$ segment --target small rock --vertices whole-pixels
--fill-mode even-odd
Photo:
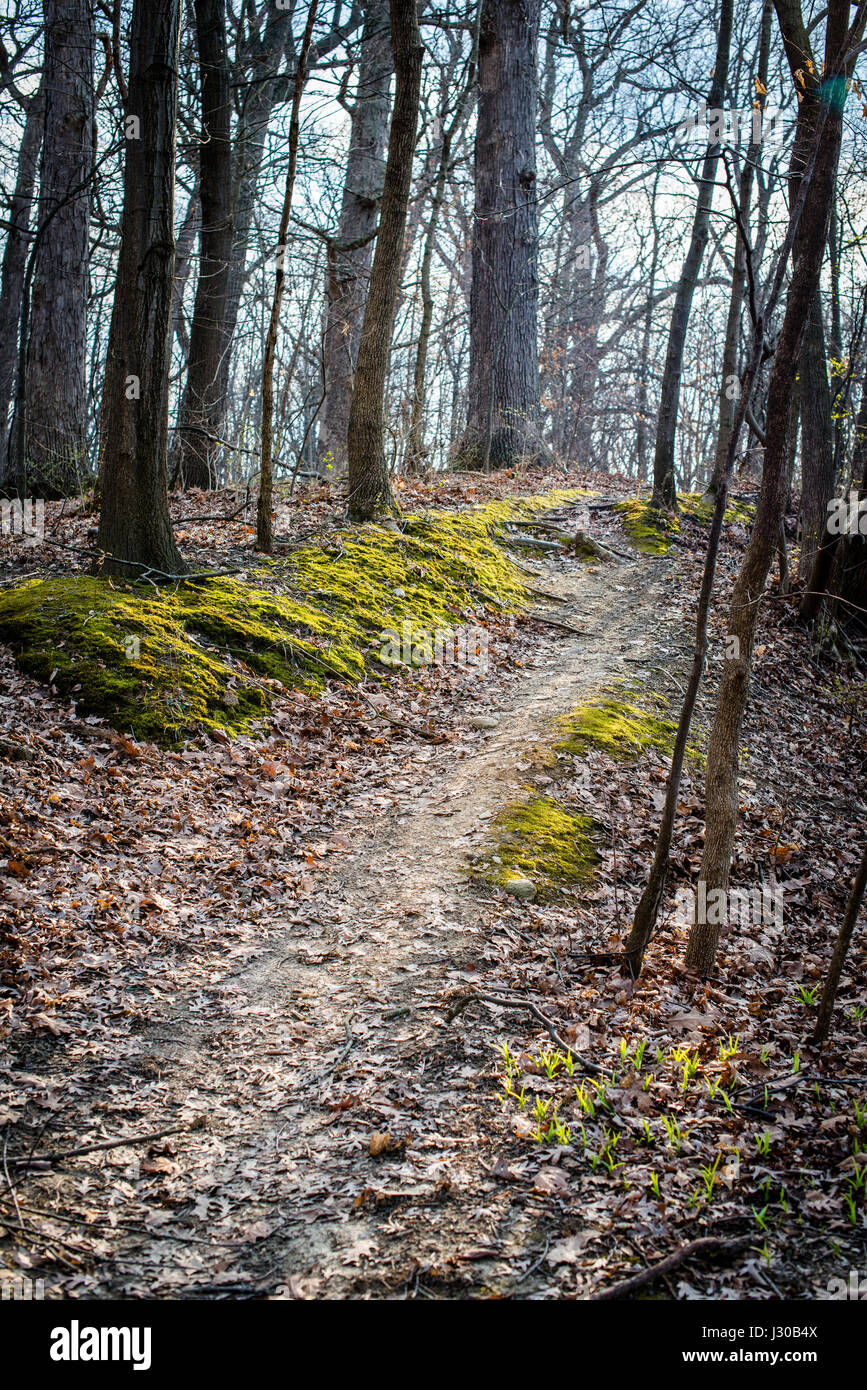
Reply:
[[[225,707],[230,708],[236,708],[239,704],[239,700],[236,694],[231,689],[227,689],[222,696],[222,702]]]
[[[498,718],[490,715],[479,715],[471,717],[468,721],[470,727],[478,729],[492,729],[498,727],[500,722]]]
[[[532,881],[524,877],[516,875],[505,879],[503,886],[506,892],[522,901],[532,901],[535,896],[536,888]]]

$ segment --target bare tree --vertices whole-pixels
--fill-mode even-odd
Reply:
[[[407,219],[420,96],[423,47],[419,32],[416,0],[391,0],[390,11],[396,85],[390,132],[380,223],[360,341],[348,433],[349,514],[353,521],[362,522],[386,516],[394,511],[385,448],[385,391],[399,285],[404,235]]]
[[[44,126],[40,172],[37,236],[27,331],[27,352],[22,394],[16,400],[15,485],[22,492],[49,497],[67,496],[80,488],[89,472],[86,456],[87,416],[86,368],[90,187],[94,162],[93,12],[90,0],[44,0]]]
[[[216,483],[216,461],[220,447],[216,441],[222,433],[229,362],[226,335],[226,313],[234,236],[232,197],[231,84],[226,45],[225,0],[195,0],[196,34],[201,72],[201,108],[202,134],[199,150],[199,197],[201,213],[199,274],[188,348],[188,374],[179,418],[180,444],[179,470],[183,484],[209,488]]]
[[[323,334],[324,398],[318,448],[320,466],[330,465],[339,474],[346,468],[349,419],[357,354],[383,186],[393,64],[387,0],[368,0],[362,37],[357,87],[352,105],[349,146],[337,235],[327,240],[328,251],[325,322]]]
[[[318,0],[311,0],[298,59],[298,65],[294,80],[289,139],[288,163],[278,242],[275,284],[264,354],[260,448],[260,483],[257,511],[257,547],[269,554],[273,546],[271,509],[273,481],[273,450],[272,446],[274,366],[285,275],[284,263],[297,165],[300,128],[300,109],[317,11]]]
[[[812,133],[816,157],[797,231],[797,254],[771,372],[765,421],[766,445],[762,484],[751,536],[733,591],[728,628],[731,655],[726,656],[709,742],[706,781],[706,830],[700,877],[708,892],[727,889],[738,814],[738,755],[741,728],[748,697],[752,653],[759,603],[776,547],[787,492],[786,465],[791,386],[796,374],[809,314],[818,286],[833,202],[836,173],[842,140],[842,119],[847,87],[867,19],[867,0],[861,0],[850,31],[848,0],[829,0],[826,22],[824,63],[794,69],[801,96],[799,119]],[[696,919],[691,930],[686,957],[687,966],[706,976],[712,972],[719,940],[719,924]],[[787,52],[809,53],[809,43],[799,0],[774,0]]]
[[[177,114],[177,73],[180,0],[134,0],[131,25],[122,231],[103,400],[104,448],[102,467],[102,504],[98,532],[99,572],[134,577],[144,572],[163,578],[185,570],[172,533],[167,500],[168,403],[174,257],[174,179]]]
[[[25,276],[35,189],[44,122],[42,85],[27,103],[24,126],[18,154],[17,175],[9,213],[7,235],[0,272],[0,477],[6,473],[7,465],[9,410],[15,389]]]
[[[533,461],[550,456],[541,435],[538,348],[538,218],[536,182],[537,53],[541,0],[482,0],[479,40],[479,102],[475,149],[475,205],[473,223],[468,424],[455,456],[455,466],[484,469]]]
[[[682,369],[693,298],[708,238],[715,179],[721,150],[721,138],[714,138],[713,122],[709,128],[709,140],[704,157],[690,239],[673,307],[660,396],[653,471],[653,503],[658,507],[675,507],[677,496],[675,477],[675,450]],[[733,0],[721,0],[715,61],[708,103],[711,113],[720,111],[725,94],[728,72],[733,16]]]

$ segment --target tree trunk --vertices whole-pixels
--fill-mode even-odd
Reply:
[[[656,436],[653,479],[653,504],[658,507],[674,508],[677,501],[675,474],[675,447],[681,376],[692,302],[708,238],[715,179],[721,150],[721,140],[710,139],[705,153],[689,246],[678,285],[673,309],[662,382]],[[712,83],[708,99],[709,113],[720,110],[724,99],[728,72],[733,13],[733,0],[721,0],[718,36]]]
[[[704,496],[712,500],[718,491],[720,475],[726,459],[738,394],[736,376],[743,304],[747,286],[747,247],[742,230],[737,229],[730,298],[725,337],[719,399],[719,423],[714,463]],[[773,9],[772,0],[765,0],[762,14],[757,71],[758,110],[764,111],[768,72]],[[744,232],[749,233],[751,196],[755,170],[761,151],[761,141],[751,140],[741,174],[738,196],[739,213]]]
[[[247,254],[254,225],[262,167],[267,143],[269,124],[275,106],[288,100],[291,89],[291,79],[279,71],[284,53],[290,48],[294,7],[281,3],[262,8],[267,17],[263,34],[251,40],[252,56],[244,55],[246,77],[236,129],[233,157],[233,212],[234,234],[224,328],[225,354],[224,392],[228,390],[231,359],[246,274]],[[358,26],[359,9],[353,4],[345,22],[340,23],[340,7],[336,7],[334,28],[315,43],[310,62],[310,67],[346,42]]]
[[[867,844],[865,844],[859,868],[854,879],[843,922],[835,946],[820,1004],[818,1017],[812,1040],[820,1046],[827,1036],[840,979],[867,885]]]
[[[440,152],[440,161],[431,201],[431,209],[425,233],[420,271],[420,284],[422,311],[414,365],[410,421],[404,467],[408,474],[422,474],[427,468],[427,452],[424,445],[424,402],[427,364],[434,308],[434,300],[431,276],[434,249],[440,213],[445,197],[451,148],[451,130],[445,132]]]
[[[128,117],[137,117],[139,138],[128,138],[126,149],[122,234],[107,361],[103,406],[104,440],[101,511],[97,543],[103,553],[97,571],[134,578],[148,570],[158,577],[183,573],[184,567],[171,530],[167,494],[168,401],[173,274],[175,250],[173,214],[180,0],[134,0],[131,25]]]
[[[261,426],[260,437],[260,483],[257,507],[257,548],[269,554],[273,547],[271,507],[273,487],[273,382],[277,340],[285,277],[284,262],[297,163],[300,126],[300,109],[317,9],[317,0],[311,0],[295,74],[289,136],[288,163],[278,242],[274,292],[264,352]]]
[[[380,222],[358,354],[348,433],[349,514],[353,521],[366,521],[392,513],[395,509],[391,493],[385,449],[385,390],[399,285],[404,235],[406,227],[419,108],[423,48],[419,32],[416,0],[391,0],[390,13],[396,83],[394,107],[391,123]]]
[[[455,455],[455,467],[474,469],[509,466],[551,458],[541,434],[538,347],[538,219],[536,177],[537,53],[541,0],[482,0],[479,40],[479,101],[474,164],[475,191],[470,309],[470,356],[467,427]]]
[[[654,179],[649,210],[652,233],[652,244],[646,294],[646,305],[643,318],[642,335],[638,373],[637,417],[636,440],[637,476],[640,483],[645,485],[648,475],[648,413],[650,362],[653,322],[654,299],[659,258],[660,238],[656,212],[656,200],[659,182],[658,172]]]
[[[25,274],[30,236],[30,226],[44,121],[43,91],[41,87],[28,104],[18,156],[17,176],[8,217],[9,223],[0,276],[0,477],[6,476],[9,439],[9,409],[14,395],[18,361]]]
[[[27,332],[27,350],[23,400],[17,400],[17,485],[23,494],[56,498],[77,492],[90,471],[86,457],[87,399],[86,380],[89,271],[90,185],[94,162],[93,12],[90,0],[44,0],[44,126],[40,169],[39,222]]]
[[[383,186],[393,64],[387,0],[370,0],[366,10],[356,95],[352,112],[349,155],[347,161],[337,239],[329,248],[323,345],[324,403],[319,433],[318,456],[321,470],[331,469],[336,476],[346,469],[348,430],[356,361]]]
[[[181,485],[208,488],[216,486],[220,447],[213,439],[222,436],[228,374],[228,354],[226,338],[226,311],[234,236],[232,206],[231,87],[226,45],[226,0],[195,0],[196,33],[201,73],[202,137],[199,148],[199,184],[201,215],[199,271],[188,352],[188,373],[179,417]]]
[[[818,287],[834,194],[834,184],[841,145],[847,51],[848,0],[831,0],[828,10],[824,72],[831,75],[822,84],[823,113],[816,119],[802,101],[799,117],[819,129],[817,155],[805,197],[796,240],[797,254],[769,383],[765,429],[766,441],[763,477],[751,538],[735,584],[729,614],[728,639],[734,654],[725,659],[709,743],[706,779],[706,834],[700,876],[708,896],[714,890],[727,890],[738,812],[738,766],[741,729],[748,696],[751,661],[758,608],[776,545],[786,500],[786,463],[791,390],[796,376],[810,308]],[[720,932],[719,924],[697,920],[692,924],[685,964],[705,977],[713,972]],[[775,0],[785,41],[791,39],[792,0]],[[806,37],[798,34],[799,63],[808,49]]]
[[[831,396],[828,377],[821,294],[818,287],[810,306],[800,365],[801,464],[802,480],[800,511],[801,545],[798,569],[801,578],[810,576],[825,528],[834,485],[834,443]]]

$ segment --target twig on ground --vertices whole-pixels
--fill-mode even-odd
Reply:
[[[733,1255],[746,1248],[753,1239],[752,1235],[728,1240],[715,1237],[703,1237],[684,1245],[662,1260],[650,1266],[631,1277],[593,1295],[591,1301],[622,1299],[628,1298],[635,1292],[691,1260],[711,1254]]]
[[[509,999],[490,994],[472,993],[459,996],[452,1000],[446,1016],[446,1022],[450,1023],[470,1004],[474,1002],[488,1003],[501,1007],[526,1010],[544,1025],[554,1042],[563,1052],[571,1055],[585,1071],[595,1074],[601,1074],[602,1069],[590,1060],[586,1059],[560,1037],[552,1020],[546,1015],[531,1000],[516,998]]]
[[[345,1023],[346,1043],[328,1071],[334,1072],[346,1059],[349,1055],[354,1045],[354,1039],[351,1028],[351,1023],[355,1016],[355,1012],[353,1010],[347,1017]]]
[[[4,1132],[4,1137],[2,1157],[2,1164],[4,1177],[11,1197],[20,1229],[24,1231],[24,1224],[15,1189],[9,1174],[7,1159],[7,1153],[9,1130],[8,1124]]]
[[[31,1163],[37,1164],[54,1163],[100,1151],[110,1150],[121,1147],[138,1145],[185,1131],[190,1126],[176,1126],[158,1131],[90,1144],[67,1150],[57,1150],[44,1154],[32,1154],[25,1158],[10,1158],[10,1163],[16,1167],[25,1166]]]
[[[600,636],[598,632],[579,628],[559,620],[547,617],[530,610],[525,616],[527,619],[543,625],[579,635],[588,636]]]

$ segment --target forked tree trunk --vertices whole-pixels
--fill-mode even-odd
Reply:
[[[387,0],[370,0],[365,15],[357,88],[352,113],[349,154],[347,160],[337,240],[330,248],[326,290],[326,317],[323,338],[324,400],[317,452],[321,471],[345,472],[347,458],[348,430],[356,361],[373,252],[373,239],[379,215],[385,168],[385,150],[388,133],[391,77],[393,66]]]
[[[834,151],[814,140],[804,176],[791,209],[787,234],[777,260],[773,283],[754,327],[751,355],[744,376],[714,508],[696,614],[692,666],[679,721],[666,788],[665,800],[648,879],[637,906],[624,950],[633,975],[639,975],[658,916],[665,888],[686,745],[705,660],[709,610],[729,482],[741,432],[764,351],[766,323],[772,320],[782,289],[789,258],[808,212],[814,223],[816,218],[816,199],[821,205],[822,189],[814,190],[815,171],[821,160]],[[790,447],[784,422],[775,436],[776,455],[782,454],[782,488],[777,482],[784,506],[788,489],[785,462]],[[809,274],[810,264],[802,257],[794,278]],[[790,419],[790,404],[781,412],[783,421]],[[838,114],[836,150],[839,155],[840,118]],[[802,286],[799,292],[805,306],[809,301]],[[839,39],[836,31],[829,36],[829,46]],[[822,256],[819,250],[816,272],[817,278]],[[768,521],[766,517],[762,522],[763,535]],[[790,330],[794,321],[787,312]],[[810,237],[805,238],[808,249],[812,244]],[[830,54],[836,55],[837,49],[830,46]]]
[[[226,311],[234,236],[232,203],[231,86],[226,41],[226,0],[195,0],[196,31],[201,75],[202,138],[199,147],[199,184],[201,215],[199,272],[188,348],[188,372],[179,418],[179,464],[182,486],[215,487],[220,445],[214,441],[223,434],[228,368],[228,345],[226,339]]]
[[[712,138],[708,144],[704,158],[689,245],[678,285],[673,308],[662,381],[657,425],[653,472],[653,504],[658,507],[672,508],[676,506],[675,453],[681,377],[692,303],[708,239],[715,180],[721,149],[721,140]],[[733,17],[733,0],[721,0],[715,62],[708,100],[709,116],[721,109],[724,100],[728,73]]]
[[[419,32],[416,0],[391,0],[390,13],[396,84],[379,228],[359,348],[348,434],[349,516],[356,523],[383,517],[395,511],[385,450],[385,390],[398,294],[419,108],[423,48]]]
[[[39,223],[30,304],[23,397],[16,403],[16,483],[21,493],[56,498],[77,492],[90,472],[86,454],[87,404],[87,306],[89,283],[90,182],[94,165],[93,8],[90,0],[44,0],[44,119],[38,212]]]
[[[709,743],[706,779],[706,834],[700,874],[707,895],[727,888],[737,823],[739,750],[742,724],[748,697],[752,653],[759,605],[774,554],[787,496],[786,459],[791,389],[796,375],[809,313],[818,286],[828,230],[842,136],[842,117],[850,59],[847,49],[848,0],[831,0],[828,9],[824,71],[828,75],[821,86],[823,110],[812,124],[819,127],[817,154],[807,189],[797,237],[797,254],[770,378],[766,414],[765,468],[752,533],[733,591],[727,635],[733,654],[725,659]],[[691,929],[685,964],[703,976],[712,974],[719,942],[720,924],[696,919]],[[776,0],[785,39],[792,36],[785,26],[791,15],[791,0]],[[862,29],[867,7],[858,13]]]
[[[273,547],[272,520],[273,466],[273,427],[274,367],[281,308],[285,282],[285,256],[297,164],[300,129],[300,110],[317,10],[318,0],[311,0],[295,73],[290,123],[288,163],[278,242],[274,291],[264,354],[261,426],[260,435],[260,483],[257,507],[257,548],[269,554]]]
[[[122,232],[103,398],[104,451],[98,544],[103,554],[97,571],[132,578],[149,570],[157,577],[181,573],[185,569],[171,531],[167,494],[168,401],[173,272],[175,251],[173,214],[180,0],[134,0],[131,25],[128,115],[138,117],[140,138],[127,139]]]
[[[470,355],[467,428],[455,454],[454,467],[473,469],[509,466],[551,457],[541,437],[538,347],[538,217],[536,181],[537,53],[541,0],[482,0],[479,40],[479,100],[474,163],[475,191],[470,308]]]

